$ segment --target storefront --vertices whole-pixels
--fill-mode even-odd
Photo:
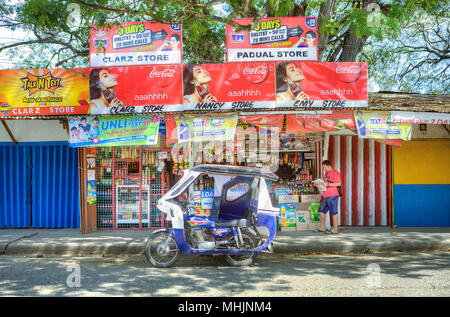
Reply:
[[[411,122],[413,127],[411,142],[404,142],[401,147],[394,147],[393,152],[393,220],[395,225],[409,227],[437,227],[450,226],[450,168],[448,161],[450,154],[450,132],[448,124],[450,123],[450,115],[445,113],[399,112],[394,114],[399,121]]]

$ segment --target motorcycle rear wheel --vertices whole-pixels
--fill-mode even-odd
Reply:
[[[248,253],[250,254],[234,255],[227,255],[226,254],[225,259],[227,263],[233,266],[246,266],[251,265],[252,262],[256,255],[255,253]],[[242,231],[241,233],[244,244],[244,249],[254,249],[257,245],[257,238],[247,231]]]
[[[172,266],[176,261],[180,255],[180,251],[177,246],[176,242],[172,236],[169,231],[161,231],[163,232],[158,232],[152,235],[147,241],[144,249],[144,253],[148,261],[153,265],[157,267],[164,268]]]

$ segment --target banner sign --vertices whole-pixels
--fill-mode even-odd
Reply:
[[[353,113],[352,111],[319,111],[315,112],[307,112],[296,114],[286,114],[286,134],[295,134],[317,132],[333,131],[335,130],[344,129],[355,130],[356,126]]]
[[[277,64],[277,88],[276,100],[277,108],[310,108],[314,107],[321,108],[345,108],[368,107],[367,70],[367,63],[355,63],[351,62],[345,63],[314,63],[282,62]]]
[[[89,56],[90,58],[90,67],[131,66],[157,64],[178,64],[182,62],[182,29],[181,25],[176,25],[160,24],[148,22],[130,22],[112,26],[110,29],[103,28],[98,30],[95,25],[91,25],[90,36]]]
[[[210,216],[213,206],[214,190],[212,189],[210,190],[194,191],[193,194],[193,213],[191,214],[198,216],[206,216],[206,217]]]
[[[59,115],[87,114],[89,110],[89,96],[87,72],[85,69],[72,69],[72,71],[64,69],[26,69],[22,70],[0,70],[0,117],[7,116],[26,116]]]
[[[223,115],[217,114],[219,115],[177,115],[175,119],[176,120],[177,138],[179,143],[188,142],[215,141],[218,140],[222,141],[234,139],[238,117],[238,114]]]
[[[97,68],[91,70],[89,77],[91,104],[91,114],[108,114],[115,115],[125,113],[133,113],[146,114],[167,111],[181,111],[180,106],[182,103],[182,86],[181,65],[153,65],[155,66],[139,67]]]
[[[158,134],[160,118],[158,115],[153,115],[149,116],[127,116],[95,117],[91,116],[85,117],[76,117],[69,118],[69,125],[70,137],[69,142],[71,147],[115,146],[128,145],[156,145],[158,141]]]
[[[358,111],[354,112],[359,138],[384,139],[399,139],[407,141],[411,139],[412,126],[408,123],[393,123],[391,120],[391,116],[390,112],[382,111],[378,112]]]
[[[97,203],[96,185],[96,181],[94,180],[88,180],[87,183],[87,203],[88,205],[92,205]]]
[[[284,114],[266,114],[250,115],[246,115],[244,112],[239,118],[239,120],[238,125],[243,123],[251,124],[255,126],[262,127],[277,127],[281,132],[283,124],[284,120]]]
[[[229,24],[226,27],[227,62],[274,61],[318,61],[318,52],[317,21],[316,17],[279,17],[277,18],[264,18],[250,31],[236,32],[236,29]],[[248,25],[254,20],[248,17],[243,19],[233,19],[241,25]]]
[[[275,75],[273,63],[241,63],[237,64],[220,64],[184,65],[183,74],[183,96],[184,110],[201,110],[205,111],[232,110],[239,110],[259,108],[273,108],[276,106],[275,101]]]
[[[446,113],[441,113],[419,112],[411,112],[391,111],[391,118],[392,122],[397,123],[425,124],[450,124],[450,114]]]

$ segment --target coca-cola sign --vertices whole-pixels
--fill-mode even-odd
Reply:
[[[154,82],[156,86],[161,87],[166,87],[170,85],[171,85],[177,74],[176,73],[176,69],[172,66],[156,66],[152,68],[152,69],[149,73],[149,78],[154,79],[156,80]]]
[[[337,78],[341,81],[345,83],[352,83],[356,81],[357,81],[360,76],[362,71],[362,67],[361,63],[357,64],[353,63],[349,64],[343,63],[345,64],[339,64],[336,69]]]
[[[176,70],[174,69],[169,69],[159,70],[159,71],[154,68],[153,68],[149,75],[150,78],[161,78],[174,77]]]
[[[243,75],[248,82],[252,84],[258,84],[266,80],[267,77],[269,73],[269,68],[267,64],[264,64],[257,63],[253,64],[244,64],[241,66],[242,72]]]

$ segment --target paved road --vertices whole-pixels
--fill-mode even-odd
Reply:
[[[267,256],[259,257],[251,267],[235,268],[227,266],[218,257],[185,258],[174,267],[167,269],[153,268],[143,257],[121,258],[30,258],[7,256],[0,256],[0,296],[197,296],[201,297],[222,296],[250,296],[254,297],[305,296],[450,296],[450,252],[420,253],[398,253],[329,255],[297,256],[287,256],[283,257]]]

